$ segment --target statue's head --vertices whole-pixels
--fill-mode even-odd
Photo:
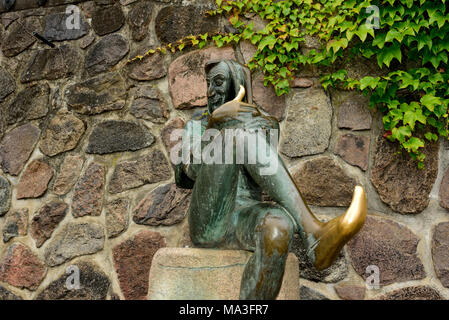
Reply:
[[[244,67],[235,61],[231,60],[221,60],[219,61],[212,61],[206,64],[205,68],[206,74],[207,88],[208,110],[210,114],[221,105],[235,98],[240,89],[240,85],[244,86],[248,96],[251,97],[250,93],[249,80],[247,82]],[[244,101],[250,102],[245,97]]]

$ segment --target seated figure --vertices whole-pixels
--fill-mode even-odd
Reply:
[[[235,155],[230,162],[212,163],[192,160],[192,153],[189,161],[177,164],[175,170],[176,183],[178,187],[193,189],[188,216],[192,241],[196,247],[250,250],[254,252],[245,268],[241,282],[240,299],[275,299],[280,289],[287,257],[294,233],[299,233],[308,250],[307,254],[317,269],[325,269],[331,265],[343,247],[361,228],[366,218],[366,197],[362,186],[356,186],[351,204],[346,213],[325,223],[316,218],[308,207],[271,140],[262,138],[261,132],[269,130],[279,130],[279,123],[272,117],[263,115],[257,107],[251,103],[250,85],[242,66],[234,60],[211,61],[206,66],[207,92],[207,112],[187,122],[183,137],[186,141],[194,136],[201,139],[208,129],[214,129],[221,134],[227,129],[241,129],[246,136],[257,135],[258,143],[249,145],[244,150],[244,161],[236,161]],[[261,153],[260,149],[272,151],[264,154],[270,160],[262,162],[257,156],[255,161],[246,161],[256,153]],[[273,201],[267,202],[261,200],[264,191]],[[193,130],[193,120],[200,124],[200,130]],[[231,149],[236,150],[236,138],[231,140]],[[223,155],[226,147],[223,142]],[[264,168],[268,173],[263,174]]]

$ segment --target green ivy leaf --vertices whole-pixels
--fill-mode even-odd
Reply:
[[[433,112],[435,107],[435,105],[440,104],[441,102],[440,98],[429,94],[425,95],[419,101],[428,109]]]

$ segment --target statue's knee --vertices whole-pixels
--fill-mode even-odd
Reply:
[[[268,213],[262,220],[259,226],[262,233],[263,237],[264,248],[268,255],[272,254],[276,251],[280,255],[284,255],[288,253],[289,248],[290,244],[293,234],[293,225],[291,221],[287,216],[280,214],[272,214]]]

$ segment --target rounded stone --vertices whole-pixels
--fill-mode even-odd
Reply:
[[[34,53],[25,67],[20,79],[22,83],[26,83],[45,79],[48,80],[55,80],[67,77],[73,75],[78,67],[81,60],[80,56],[74,48],[68,45],[62,45],[57,48],[44,49],[38,50]]]
[[[100,123],[95,126],[90,134],[86,151],[87,153],[96,154],[103,154],[127,151],[135,151],[150,146],[155,141],[155,137],[151,133],[148,128],[135,122],[112,120],[108,120]]]
[[[285,95],[277,96],[274,88],[270,83],[268,86],[264,86],[264,78],[263,74],[259,74],[253,78],[252,85],[253,102],[259,107],[266,112],[277,119],[279,121],[283,120],[286,107],[286,100]]]
[[[119,193],[131,189],[139,187],[146,184],[159,182],[170,179],[171,173],[171,169],[163,153],[159,150],[155,150],[144,156],[139,157],[129,161],[123,161],[118,164],[117,165],[111,178],[108,190],[111,193]]]
[[[350,205],[354,189],[356,185],[356,180],[345,173],[345,171],[332,159],[324,156],[303,162],[293,174],[293,178],[295,182],[308,204],[320,206],[341,206],[345,207]]]
[[[328,148],[331,134],[332,112],[332,108],[329,100],[322,88],[316,88],[312,87],[307,89],[294,89],[287,99],[287,113],[284,130],[281,134],[282,140],[281,139],[280,151],[289,157],[298,157],[322,153]]]
[[[44,256],[47,264],[52,267],[63,264],[65,262],[73,259],[76,257],[95,253],[103,249],[104,245],[104,237],[103,226],[96,223],[68,223],[54,235],[45,249]]]
[[[123,78],[118,73],[112,72],[94,77],[70,86],[65,91],[65,97],[70,108],[76,112],[81,114],[92,115],[108,111],[119,110],[123,108],[126,102],[127,94],[127,88]]]
[[[85,132],[85,126],[84,122],[75,116],[69,113],[58,113],[50,122],[44,136],[40,144],[40,150],[46,155],[51,157],[70,150],[74,149]]]
[[[74,263],[70,266],[72,271],[68,273],[66,272],[62,273],[57,279],[52,282],[37,295],[36,300],[105,300],[111,284],[110,280],[106,274],[102,272],[100,267],[93,263],[83,261]],[[68,281],[71,281],[70,277],[74,275],[75,271],[79,276],[79,289],[70,289],[67,285]]]
[[[29,34],[26,30],[31,30],[41,34],[42,28],[39,18],[35,16],[31,16],[24,19],[19,18],[19,20],[13,22],[11,26],[7,30],[5,34],[2,38],[1,47],[3,54],[7,57],[11,57],[17,55],[25,50],[29,47],[36,42],[36,38]]]
[[[2,232],[3,232],[3,242],[8,242],[11,238],[22,236],[26,236],[28,231],[28,208],[22,208],[17,210],[10,212],[6,217]]]
[[[175,184],[167,184],[157,188],[147,195],[136,207],[133,214],[133,219],[135,223],[139,224],[156,226],[161,225],[172,225],[181,222],[186,215],[190,204],[190,195],[192,191],[178,188]]]
[[[124,37],[119,34],[112,34],[104,37],[90,48],[87,54],[85,61],[85,68],[91,77],[92,76],[109,70],[126,56],[129,51],[129,46],[128,41]]]
[[[351,134],[345,134],[340,136],[339,136],[335,147],[334,152],[338,155],[349,164],[357,166],[364,171],[366,171],[368,167],[369,160],[370,140],[370,136],[362,136]]]
[[[126,240],[117,245],[112,249],[114,265],[122,292],[126,300],[142,300],[146,299],[149,283],[149,274],[152,263],[153,257],[158,249],[166,246],[166,240],[160,233],[147,230],[145,230]]]
[[[128,213],[130,205],[130,201],[125,198],[120,198],[109,202],[106,206],[106,227],[108,238],[112,238],[116,237],[126,230],[128,226],[129,222],[129,215]]]
[[[99,216],[101,213],[103,205],[103,199],[105,179],[105,169],[104,165],[98,163],[92,162],[87,168],[85,172],[77,182],[74,189],[72,203],[72,213],[74,217],[80,217],[88,215],[93,216]]]
[[[6,110],[6,122],[10,125],[26,120],[40,119],[48,114],[48,108],[50,89],[48,83],[43,83],[41,84],[37,84],[27,87],[18,93],[16,97]]]
[[[120,5],[112,5],[114,6],[102,7],[97,7],[92,16],[92,20],[91,24],[96,33],[101,36],[114,32],[118,30],[122,27],[125,22],[125,18],[122,10]]]
[[[19,288],[26,288],[30,290],[36,290],[45,277],[47,269],[44,264],[35,253],[33,253],[31,249],[20,243],[14,243],[7,248],[6,248],[0,262],[0,281],[4,282]]]
[[[45,162],[40,160],[33,160],[27,167],[24,172],[17,186],[17,192],[16,197],[17,199],[36,198],[42,196],[46,192],[49,183],[54,173],[52,167]]]
[[[14,176],[17,176],[22,170],[25,164],[29,158],[39,138],[41,132],[39,128],[30,123],[28,123],[15,128],[5,134],[0,144],[0,165],[4,172]]]
[[[426,155],[423,169],[419,169],[416,162],[411,160],[410,156],[404,151],[400,150],[398,144],[389,141],[381,135],[378,135],[373,164],[371,171],[371,181],[378,193],[381,200],[395,211],[404,214],[417,214],[424,210],[428,205],[430,200],[429,195],[437,177],[438,169],[438,164],[439,144],[427,141],[421,151]]]
[[[31,227],[31,236],[35,239],[36,243],[36,247],[41,247],[45,241],[49,239],[53,232],[64,218],[68,209],[68,205],[62,201],[58,200],[54,200],[43,205],[32,218]]]
[[[373,216],[368,216],[364,225],[361,230],[347,245],[349,255],[355,270],[362,278],[366,279],[371,274],[367,272],[367,267],[374,265],[378,267],[379,271],[379,284],[383,286],[398,282],[400,282],[423,279],[426,275],[423,264],[418,256],[417,247],[420,240],[416,235],[405,226],[398,223],[392,220]]]
[[[128,14],[128,23],[132,31],[133,40],[138,41],[142,41],[146,36],[148,32],[148,28],[151,21],[151,15],[153,8],[153,4],[148,1],[143,1],[138,3],[132,7]]]
[[[172,43],[189,35],[197,35],[206,33],[213,34],[219,31],[219,23],[218,16],[211,16],[207,17],[205,14],[206,9],[191,5],[186,6],[167,6],[161,9],[156,17],[155,28],[158,39],[163,43]]]

